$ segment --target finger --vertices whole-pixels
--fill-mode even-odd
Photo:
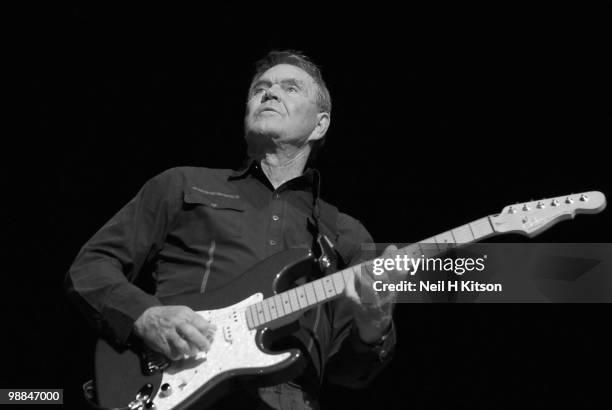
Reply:
[[[372,263],[366,263],[359,269],[358,273],[355,274],[356,286],[359,286],[360,290],[366,287],[371,286],[375,279],[379,280],[380,276],[373,273],[373,267]]]
[[[190,356],[196,353],[192,352],[192,349],[189,345],[184,339],[180,337],[178,333],[172,332],[167,337],[170,348],[170,355],[173,360],[178,360],[184,358],[184,356]]]
[[[405,266],[405,264],[398,264],[394,269],[390,270],[385,270],[382,276],[381,274],[381,279],[387,283],[397,283],[404,279],[408,274],[410,270],[410,266]],[[398,249],[396,245],[392,244],[385,248],[384,252],[382,257],[388,257],[397,254]]]
[[[345,292],[346,297],[350,300],[355,303],[359,303],[359,297],[356,290],[356,283],[358,283],[359,279],[358,280],[359,273],[354,273],[354,280],[350,280],[346,281]]]
[[[167,340],[163,336],[161,337],[156,337],[152,342],[147,340],[146,342],[149,347],[153,348],[153,350],[160,352],[168,358],[172,359],[172,352],[169,344]]]
[[[179,335],[193,347],[199,350],[208,351],[210,344],[205,335],[204,335],[194,326],[188,323],[183,323],[177,327],[177,331]]]
[[[390,254],[394,254],[398,249],[396,245],[392,244],[388,246],[384,249],[383,256],[386,256]]]
[[[217,328],[214,324],[208,321],[198,314],[194,312],[193,316],[190,319],[190,323],[194,326],[204,335],[214,335]]]

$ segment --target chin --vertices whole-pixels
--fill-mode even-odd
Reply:
[[[255,123],[251,123],[247,124],[247,134],[264,135],[270,135],[272,136],[280,134],[282,128],[278,126],[278,124],[271,123],[270,121],[262,121],[260,120]]]

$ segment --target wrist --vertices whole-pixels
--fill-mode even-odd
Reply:
[[[377,345],[383,342],[388,335],[391,331],[391,319],[374,324],[362,325],[357,324],[359,338],[364,344],[371,345]]]

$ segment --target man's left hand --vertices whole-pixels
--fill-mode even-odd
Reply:
[[[355,279],[354,283],[348,283],[345,290],[345,294],[350,302],[353,312],[354,319],[358,329],[361,340],[369,344],[374,344],[380,341],[384,335],[388,332],[391,324],[393,308],[395,302],[397,298],[396,292],[388,291],[375,291],[373,283],[379,280],[385,283],[396,283],[403,279],[408,273],[396,270],[386,271],[381,275],[373,278],[371,264],[367,264],[365,269],[362,268],[360,274],[355,274]],[[384,252],[381,258],[390,257],[390,255],[397,251],[397,247],[393,245],[389,245]]]

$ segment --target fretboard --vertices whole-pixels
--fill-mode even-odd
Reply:
[[[370,260],[296,287],[263,300],[248,307],[245,312],[248,328],[252,329],[261,327],[288,316],[303,312],[318,305],[332,300],[343,294],[348,282],[355,280],[355,275],[360,275],[363,268],[368,268],[367,264],[373,264]],[[392,254],[386,256],[405,255],[415,259],[423,256],[432,257],[449,249],[485,239],[495,233],[489,216],[477,220],[399,249]]]

